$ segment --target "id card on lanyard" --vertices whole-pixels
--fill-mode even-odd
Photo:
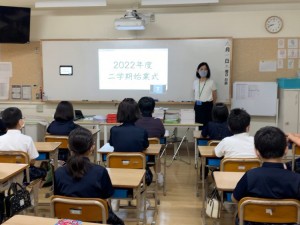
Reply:
[[[200,99],[201,95],[206,84],[206,79],[205,82],[200,92],[200,79],[199,81],[199,99]],[[202,105],[202,101],[201,100],[197,100],[196,101],[196,105]]]

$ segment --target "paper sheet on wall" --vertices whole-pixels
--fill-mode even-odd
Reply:
[[[0,78],[12,77],[12,63],[10,62],[0,62]]]
[[[32,98],[31,89],[31,85],[23,85],[22,88],[22,99],[27,100],[31,100]]]
[[[21,99],[21,86],[19,85],[12,85],[11,94],[11,98],[14,99]]]
[[[0,76],[0,99],[3,100],[7,100],[9,97],[9,79],[8,77],[4,78],[1,78]]]
[[[262,61],[264,60],[260,61],[259,66],[259,72],[276,72],[277,68],[277,62],[276,60]]]

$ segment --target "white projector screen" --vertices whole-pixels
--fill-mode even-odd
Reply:
[[[43,85],[45,96],[50,100],[61,100],[80,101],[84,100],[95,101],[104,101],[121,100],[125,98],[133,98],[137,100],[143,96],[150,96],[161,101],[193,101],[193,82],[195,79],[196,69],[199,63],[204,61],[209,64],[211,71],[211,78],[216,82],[218,97],[218,101],[230,103],[230,83],[232,48],[232,38],[216,38],[214,39],[172,39],[122,40],[42,40],[43,78]],[[73,74],[68,76],[63,76],[59,74],[59,68],[64,65],[72,66],[73,70]]]
[[[151,90],[151,85],[165,85],[167,88],[168,72],[168,49],[98,49],[99,79],[99,89],[102,90]]]

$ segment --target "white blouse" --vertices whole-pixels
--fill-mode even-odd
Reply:
[[[195,96],[195,100],[199,100],[203,102],[213,101],[213,91],[217,90],[216,86],[213,80],[209,79],[207,79],[204,81],[200,81],[200,79],[196,79],[193,84],[194,92]]]

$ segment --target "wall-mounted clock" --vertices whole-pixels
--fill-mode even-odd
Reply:
[[[283,25],[283,21],[280,17],[276,16],[272,16],[268,18],[267,18],[265,23],[265,27],[268,32],[273,33],[277,33],[282,29]]]

